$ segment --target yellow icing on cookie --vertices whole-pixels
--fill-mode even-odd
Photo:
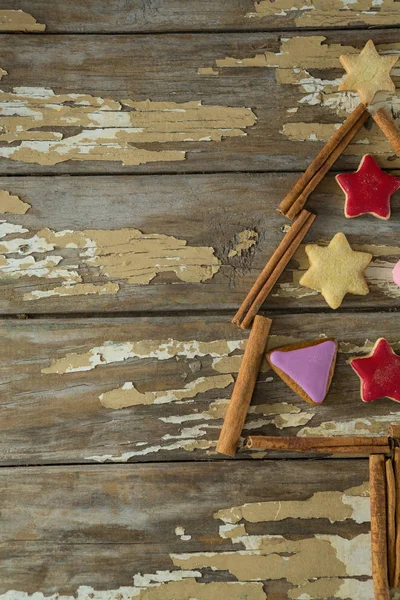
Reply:
[[[364,271],[372,259],[372,255],[368,253],[353,251],[343,233],[337,233],[332,239],[327,247],[315,245],[307,245],[305,250],[310,262],[310,267],[300,280],[300,284],[315,290],[320,291],[329,306],[334,309],[340,306],[346,293],[350,293],[358,295],[366,295],[369,291],[364,276]]]

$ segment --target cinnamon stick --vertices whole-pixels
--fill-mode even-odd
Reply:
[[[227,410],[217,446],[217,452],[231,456],[235,455],[237,446],[243,427],[254,389],[257,377],[264,355],[269,332],[272,322],[269,318],[257,315],[253,323],[229,405]]]
[[[348,140],[346,145],[350,142],[352,138],[368,117],[368,114],[364,105],[360,103],[342,125],[333,135],[317,156],[311,163],[292,189],[282,201],[278,208],[278,212],[288,217],[288,212],[298,197],[303,194],[310,182],[326,162],[332,153],[343,140],[343,139],[350,131],[354,131],[352,135]],[[310,190],[307,195],[308,196],[312,190]]]
[[[393,462],[395,478],[396,494],[396,507],[395,509],[396,525],[395,562],[395,571],[393,587],[398,589],[400,586],[400,448],[395,447],[393,453]]]
[[[387,437],[351,437],[321,438],[309,438],[266,436],[249,436],[245,441],[245,446],[252,449],[303,452],[313,452],[327,454],[339,454],[368,456],[375,453],[390,454],[390,449]]]
[[[373,579],[375,600],[389,600],[388,567],[387,555],[386,512],[386,494],[385,471],[385,459],[383,455],[373,454],[369,458],[370,476],[370,495],[371,517],[371,535],[372,557],[372,573]]]
[[[372,115],[374,120],[377,124],[383,133],[394,149],[397,155],[400,156],[400,132],[398,127],[394,120],[385,108],[380,108]]]
[[[389,429],[389,433],[390,437],[395,438],[400,438],[400,425],[390,424]]]
[[[394,587],[396,552],[396,487],[392,459],[390,458],[385,461],[386,479],[387,518],[387,542],[388,564],[388,569],[389,587]]]
[[[316,217],[317,216],[304,209],[281,241],[255,282],[233,319],[232,322],[244,329],[250,327],[252,321],[266,299],[285,268],[301,243]]]
[[[290,219],[294,219],[298,213],[304,206],[310,194],[311,194],[346,148],[354,137],[357,132],[369,117],[369,113],[365,110],[359,119],[355,123],[352,128],[348,131],[334,148],[322,166],[310,180],[300,195],[296,199],[286,213],[286,216]]]

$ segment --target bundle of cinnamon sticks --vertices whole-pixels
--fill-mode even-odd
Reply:
[[[314,190],[345,149],[368,118],[369,113],[364,105],[360,103],[344,122],[341,127],[337,130],[300,178],[295,185],[282,201],[278,208],[278,212],[286,216],[290,219],[294,219],[304,206],[310,193]]]
[[[371,521],[372,569],[375,600],[389,600],[391,588],[400,588],[400,449],[398,445],[400,433],[400,427],[391,425],[390,429],[393,448],[391,456],[387,458],[382,454],[376,454],[370,457],[370,487]]]

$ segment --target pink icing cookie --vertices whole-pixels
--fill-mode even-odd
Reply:
[[[393,280],[396,284],[396,285],[400,287],[400,260],[399,260],[392,271],[392,276]]]
[[[271,351],[267,354],[267,360],[272,368],[290,388],[306,401],[314,405],[320,405],[325,398],[330,386],[333,375],[336,360],[337,344],[333,338],[320,340],[287,346]]]

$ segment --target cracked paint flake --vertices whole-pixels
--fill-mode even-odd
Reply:
[[[245,253],[249,251],[257,242],[259,236],[257,232],[253,230],[244,230],[239,232],[236,238],[234,247],[230,249],[228,253],[228,257],[241,256]]]
[[[43,32],[46,28],[45,24],[38,23],[33,16],[21,10],[0,10],[0,32]]]
[[[56,94],[52,89],[31,87],[15,87],[12,92],[0,91],[0,142],[6,143],[0,147],[0,157],[22,162],[51,166],[70,160],[86,161],[91,160],[116,161],[135,166],[151,162],[184,160],[187,155],[182,143],[196,141],[220,141],[224,138],[247,135],[245,129],[257,123],[252,109],[244,107],[212,106],[203,105],[200,100],[181,103],[171,102],[135,101],[131,99],[114,100],[80,93]],[[154,150],[145,146],[154,143],[179,143],[179,149]],[[74,134],[60,133],[59,128],[74,128]]]
[[[121,287],[115,280],[123,281],[132,285],[147,285],[160,273],[171,273],[185,283],[203,282],[211,278],[219,271],[221,263],[211,247],[189,246],[186,240],[163,234],[144,234],[139,229],[128,228],[113,230],[56,231],[46,228],[34,233],[21,226],[0,221],[0,276],[7,280],[26,278],[38,278],[46,281],[54,279],[61,280],[61,284],[49,289],[34,290],[23,295],[23,300],[30,301],[53,296],[85,295],[90,294],[116,294]],[[0,192],[0,210],[22,214],[31,208],[17,197]],[[80,269],[86,272],[90,269],[98,281],[88,283],[83,281]],[[68,259],[59,254],[52,254],[61,250],[68,250]],[[29,236],[15,237],[16,233],[29,234]]]
[[[270,0],[256,0],[254,4],[254,11],[247,14],[248,18],[286,17],[295,23],[296,27],[316,27],[343,27],[356,24],[373,25],[389,25],[394,26],[400,23],[400,9],[397,0],[274,0],[273,4]]]
[[[310,437],[357,436],[387,436],[388,428],[389,424],[393,423],[398,417],[398,412],[390,412],[389,414],[372,417],[358,418],[350,420],[340,421],[326,421],[319,425],[304,427],[295,434],[299,437]]]
[[[55,373],[60,374],[91,370],[97,367],[126,361],[132,358],[139,358],[143,359],[152,358],[159,360],[166,360],[177,357],[182,357],[188,359],[210,356],[217,360],[229,355],[238,350],[245,350],[246,339],[230,340],[217,339],[208,342],[193,340],[178,340],[171,338],[163,340],[148,339],[136,341],[117,342],[113,341],[106,341],[103,345],[94,347],[84,353],[70,353],[59,359],[53,360],[50,366],[42,369],[42,373],[48,374]]]
[[[236,524],[243,520],[252,523],[283,521],[296,515],[296,519],[312,519],[327,518],[331,523],[340,522],[350,519],[358,523],[370,522],[369,489],[369,485],[367,481],[361,486],[348,489],[343,492],[338,491],[316,492],[306,500],[272,501],[252,503],[221,510],[214,514],[214,518],[222,521],[226,524]]]
[[[27,203],[23,202],[19,197],[15,195],[11,195],[9,191],[4,190],[0,190],[0,213],[24,214],[32,207]]]
[[[261,583],[251,582],[246,583],[217,581],[208,583],[198,582],[195,577],[200,578],[202,573],[194,571],[192,576],[180,575],[188,571],[159,571],[155,574],[144,575],[141,579],[135,575],[135,586],[126,586],[112,590],[97,590],[88,586],[80,586],[75,594],[66,596],[57,594],[45,595],[40,592],[29,594],[25,592],[13,590],[0,595],[0,600],[87,600],[93,598],[97,600],[149,600],[185,600],[192,598],[198,600],[220,600],[227,597],[231,600],[267,600]]]
[[[98,462],[101,463],[109,462],[118,463],[123,463],[127,462],[132,458],[149,455],[163,451],[182,450],[192,452],[198,449],[205,450],[215,447],[217,443],[216,441],[206,440],[189,439],[177,441],[171,444],[149,446],[140,450],[129,451],[116,455],[109,454],[103,455],[97,455],[85,457],[85,460]]]
[[[232,375],[218,375],[220,376],[200,377],[189,383],[180,389],[176,389],[157,391],[151,391],[142,393],[138,391],[132,382],[126,382],[122,387],[102,393],[99,397],[100,401],[103,406],[115,410],[133,406],[144,405],[161,404],[175,402],[180,402],[193,399],[200,393],[204,393],[212,389],[224,389],[234,382]]]
[[[69,284],[61,285],[45,291],[41,290],[37,290],[24,294],[24,300],[34,300],[53,296],[66,297],[66,296],[89,295],[93,294],[104,295],[116,294],[120,289],[118,284],[114,283],[108,283],[104,285],[88,284],[78,283],[73,285]]]
[[[227,571],[240,581],[278,580],[283,579],[296,586],[301,586],[316,578],[328,578],[362,577],[371,575],[370,534],[360,534],[349,540],[337,535],[318,535],[298,540],[291,540],[279,535],[245,536],[239,540],[250,549],[228,552],[204,552],[171,555],[174,566],[187,569],[203,569],[208,568],[218,571]]]

